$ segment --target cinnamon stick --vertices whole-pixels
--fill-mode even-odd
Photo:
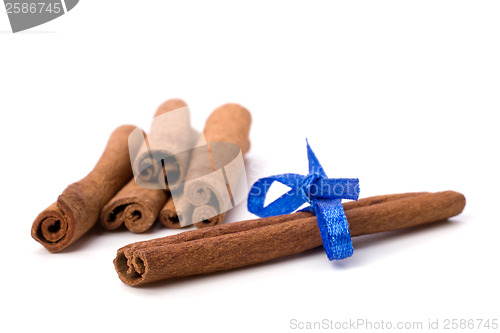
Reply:
[[[181,184],[184,179],[190,159],[190,151],[193,147],[194,133],[190,123],[190,114],[186,103],[180,99],[170,99],[159,106],[154,116],[153,122],[146,141],[139,134],[136,139],[143,142],[138,150],[137,157],[134,162],[134,170],[139,171],[139,175],[136,175],[136,182],[143,187],[147,187],[146,185],[151,184],[154,189],[157,184],[165,184],[171,189]]]
[[[212,161],[212,171],[205,161],[203,154],[198,154],[194,153],[187,173],[186,180],[194,179],[200,175],[208,173],[205,169],[208,167],[210,172],[217,169],[213,162],[219,160],[230,159],[228,156],[235,153],[229,150],[218,151],[219,156],[215,159],[213,155],[214,151],[212,143],[224,142],[236,144],[241,150],[242,156],[250,149],[249,133],[251,122],[251,116],[248,110],[237,104],[225,104],[215,110],[209,117],[206,122],[203,133],[205,137],[200,140],[205,140],[209,148],[210,157]],[[195,206],[193,213],[193,221],[203,221],[194,224],[197,228],[201,228],[214,225],[220,224],[224,218],[225,215],[223,207],[231,204],[225,187],[221,188],[218,185],[205,180],[196,180],[198,181],[186,182],[184,189],[185,197],[191,204]],[[242,172],[242,168],[238,168],[233,172],[225,174],[228,179],[228,183],[236,183]]]
[[[159,217],[160,221],[166,228],[177,229],[182,228],[181,221],[187,218],[188,215],[192,214],[193,206],[182,196],[177,200],[178,204],[175,206],[173,198],[171,197],[168,199],[164,207],[161,209]]]
[[[161,209],[167,201],[167,191],[158,189],[146,189],[137,185],[133,178],[110,200],[102,210],[100,216],[101,225],[108,230],[115,230],[124,223],[127,229],[135,233],[142,233],[149,229],[155,222]]]
[[[179,99],[170,99],[159,106],[155,114],[149,135],[145,138],[143,133],[138,133],[137,137],[133,136],[130,142],[136,142],[140,149],[135,160],[136,168],[142,172],[133,179],[110,200],[103,209],[100,216],[100,222],[103,227],[109,230],[114,230],[124,224],[127,229],[135,233],[141,233],[147,231],[154,223],[167,200],[166,171],[170,172],[170,180],[172,187],[183,179],[188,162],[189,154],[174,154],[184,149],[191,148],[192,134],[190,124],[189,111],[185,102]],[[163,163],[158,157],[164,158]],[[164,118],[167,113],[168,117]]]
[[[118,250],[114,263],[120,279],[128,285],[137,286],[156,281],[209,273],[257,264],[277,258],[305,251],[323,245],[315,216],[305,212],[232,223],[225,225],[191,231],[171,236],[130,244]],[[440,221],[459,214],[465,206],[465,198],[462,194],[451,191],[433,193],[413,193],[372,197],[349,203],[344,205],[352,236],[395,230]]]
[[[132,176],[129,153],[128,136],[137,127],[126,125],[118,128],[113,132],[101,157],[92,171],[83,179],[68,186],[53,204],[39,214],[33,223],[31,233],[32,237],[51,252],[58,252],[77,240],[89,230],[97,221],[102,208],[119,189],[123,187]]]
[[[313,214],[306,212],[297,212],[291,214],[281,215],[238,222],[214,228],[207,228],[203,230],[196,230],[196,232],[187,232],[169,237],[158,238],[150,240],[137,242],[123,247],[129,254],[131,249],[136,249],[144,247],[150,247],[169,243],[193,240],[198,239],[219,236],[224,234],[237,232],[272,224],[312,217]],[[351,209],[369,206],[405,198],[409,198],[425,194],[429,194],[429,192],[412,192],[408,193],[374,196],[360,199],[357,201],[350,201],[343,203],[344,211],[346,212]]]

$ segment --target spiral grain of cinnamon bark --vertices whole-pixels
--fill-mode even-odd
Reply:
[[[101,157],[92,171],[83,179],[68,186],[53,204],[39,214],[33,223],[31,233],[32,237],[51,252],[57,252],[62,250],[85,234],[98,221],[100,212],[103,207],[132,177],[128,143],[128,136],[136,127],[129,125],[125,125],[118,128],[113,132]]]

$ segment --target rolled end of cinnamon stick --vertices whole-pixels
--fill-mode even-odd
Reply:
[[[160,212],[159,218],[161,223],[164,227],[172,229],[177,229],[188,226],[190,225],[192,210],[193,212],[193,207],[183,196],[177,199],[178,203],[177,208],[174,203],[174,200],[171,196],[167,201],[165,205]]]
[[[193,221],[201,221],[194,223],[196,228],[204,228],[221,224],[225,216],[225,213],[219,214],[217,209],[213,206],[209,205],[203,205],[205,206],[196,207],[193,212]]]
[[[124,222],[123,218],[123,214],[127,204],[125,203],[122,205],[115,203],[112,204],[108,203],[101,212],[100,218],[100,222],[103,227],[107,230],[114,230],[119,228]]]
[[[168,174],[168,182],[167,186],[171,187],[178,184],[184,178],[187,166],[188,155],[184,154],[178,154],[178,150],[182,151],[188,147],[191,148],[192,134],[192,130],[190,124],[189,111],[183,113],[184,117],[177,115],[167,119],[159,117],[169,112],[188,107],[182,99],[170,99],[159,106],[154,116],[153,124],[150,132],[146,140],[148,144],[141,147],[136,159],[137,170],[140,170],[140,180],[149,183],[162,183],[167,181],[165,175]],[[172,140],[175,136],[176,140]]]
[[[143,284],[143,275],[146,271],[145,260],[137,253],[127,253],[121,250],[117,252],[117,256],[114,260],[115,269],[118,273],[119,277],[122,281],[124,283],[131,286],[135,286]]]
[[[191,204],[195,206],[199,206],[206,205],[210,200],[212,196],[212,191],[209,186],[211,185],[199,180],[191,180],[189,183],[185,184],[184,189],[185,197]]]
[[[71,215],[65,215],[71,212],[64,212],[58,207],[57,202],[55,202],[39,214],[32,225],[31,234],[33,238],[42,244],[45,248],[51,252],[57,252],[68,245],[69,245],[73,237],[74,230],[71,223],[68,223],[68,219],[72,219]]]
[[[129,125],[119,126],[111,135],[104,152],[94,168],[88,175],[79,181],[68,186],[53,204],[39,214],[33,223],[31,233],[32,237],[52,253],[60,251],[78,239],[94,226],[98,220],[101,209],[119,189],[123,187],[132,176],[131,166],[128,147],[128,136],[137,127]]]
[[[154,223],[156,219],[158,211],[157,207],[149,207],[144,203],[137,203],[139,202],[129,204],[124,211],[123,217],[124,219],[124,223],[128,230],[135,233],[141,233],[147,231]]]
[[[116,229],[123,224],[131,231],[135,233],[141,233],[147,231],[154,223],[160,211],[167,199],[166,191],[157,189],[148,189],[142,188],[135,183],[133,178],[125,187],[118,192],[102,210],[100,216],[100,223],[105,229],[112,230]]]
[[[216,108],[208,118],[203,132],[209,148],[212,169],[218,169],[238,160],[250,149],[249,133],[251,124],[251,116],[249,111],[241,105],[229,103]],[[219,214],[233,207],[228,192],[229,184],[237,184],[243,168],[226,169],[226,184],[221,184],[217,178],[198,178],[199,167],[198,159],[203,160],[201,154],[193,156],[188,175],[189,182],[184,186],[184,192],[187,199],[195,208],[192,216],[192,220],[197,228],[201,228],[221,224],[226,214]],[[219,145],[222,143],[231,143],[234,145]],[[234,166],[241,165],[235,162]]]
[[[143,202],[140,198],[125,198],[114,202],[108,207],[103,210],[101,216],[101,225],[108,230],[113,230],[118,228],[122,225],[126,225],[127,229],[135,233],[141,233],[146,231],[154,224],[157,215],[155,213],[154,207],[151,207]]]

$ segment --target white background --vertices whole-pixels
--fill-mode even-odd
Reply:
[[[498,113],[500,109],[500,3],[496,1],[249,1],[111,1],[83,0],[65,16],[25,32],[12,35],[6,13],[0,13],[1,214],[2,227],[1,326],[13,331],[36,332],[89,331],[158,332],[292,331],[290,320],[306,321],[364,319],[375,321],[423,321],[425,329],[428,319],[500,318],[498,257],[500,223],[498,210]],[[359,177],[362,197],[399,192],[455,190],[464,193],[468,201],[464,212],[447,223],[400,232],[355,238],[353,258],[331,264],[321,249],[254,267],[140,288],[127,287],[118,278],[112,263],[117,249],[127,243],[176,233],[159,227],[142,235],[96,229],[60,254],[50,254],[29,236],[31,225],[37,214],[51,204],[68,184],[82,178],[95,164],[112,129],[127,122],[147,129],[158,104],[171,97],[182,97],[190,106],[194,126],[200,130],[211,111],[225,102],[238,102],[252,111],[251,149],[247,160],[250,179],[288,172],[307,173],[305,141],[306,136],[330,177]],[[226,222],[252,218],[244,205],[230,212]]]

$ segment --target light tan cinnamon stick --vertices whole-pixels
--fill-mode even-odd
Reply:
[[[210,144],[216,142],[224,142],[236,144],[241,150],[242,155],[246,154],[250,147],[249,133],[251,122],[251,116],[248,110],[240,105],[230,103],[221,106],[214,111],[207,120],[203,131],[204,139],[208,145],[212,161],[212,170],[214,166],[213,152]],[[195,182],[187,182],[184,188],[185,198],[195,207],[193,213],[193,221],[203,221],[194,224],[197,228],[201,228],[214,225],[220,224],[224,218],[225,214],[221,208],[223,200],[225,202],[225,195],[226,189],[204,181],[197,181]],[[187,174],[186,179],[195,179],[198,175],[206,173],[206,165],[203,155],[194,153]],[[240,175],[241,169],[225,176],[234,178],[227,181],[233,184]],[[219,157],[224,159],[224,151],[222,151]],[[231,152],[227,151],[228,156]]]
[[[242,267],[305,251],[323,245],[315,216],[305,212],[239,222],[191,231],[158,239],[130,244],[118,250],[114,264],[120,278],[126,284],[136,286],[156,281],[208,273]],[[440,221],[459,214],[465,206],[465,198],[462,194],[451,191],[433,193],[413,193],[373,197],[364,199],[344,205],[352,237],[356,236],[400,229]]]
[[[180,99],[170,99],[159,106],[156,112],[147,138],[138,149],[137,157],[134,162],[135,170],[141,173],[136,176],[136,180],[140,185],[153,184],[159,184],[167,182],[166,173],[168,173],[168,181],[167,186],[171,189],[181,183],[184,179],[189,164],[190,154],[186,153],[190,151],[193,147],[194,133],[190,123],[190,114],[186,103]]]
[[[83,179],[68,186],[58,198],[56,202],[51,205],[37,216],[32,226],[31,234],[34,239],[39,242],[50,252],[57,252],[63,249],[78,239],[88,231],[98,220],[101,209],[119,189],[123,187],[132,176],[129,153],[128,136],[137,127],[126,125],[118,128],[113,132],[101,157],[92,171]]]

